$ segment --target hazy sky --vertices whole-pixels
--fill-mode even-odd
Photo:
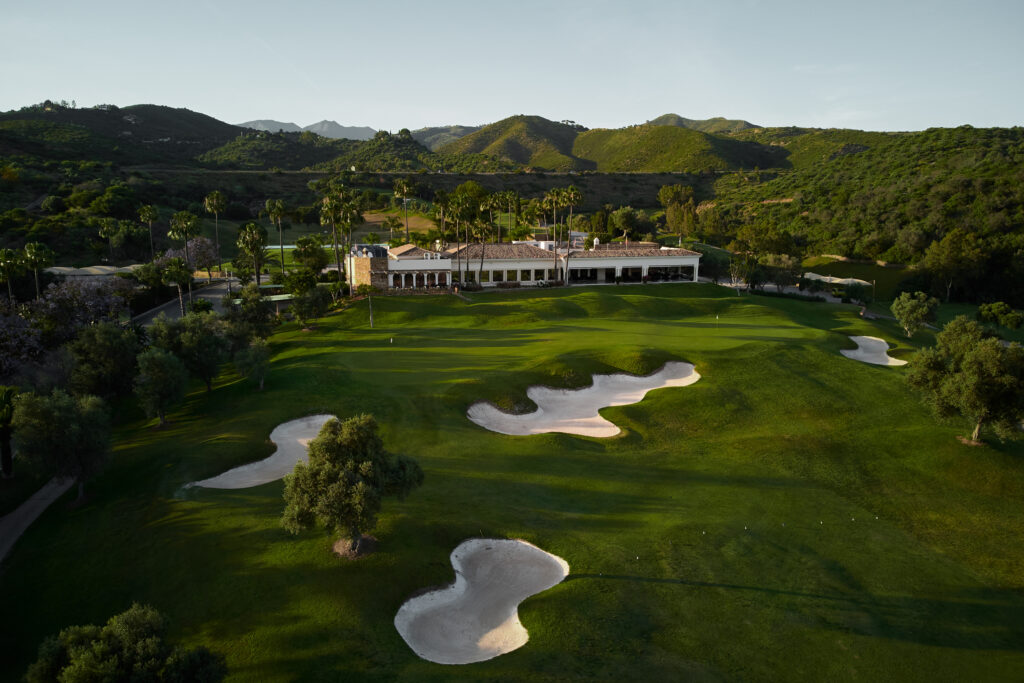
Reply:
[[[271,118],[306,125],[323,119],[393,130],[433,125],[486,123],[519,113],[577,121],[589,127],[621,127],[671,112],[690,118],[742,118],[757,124],[899,130],[968,124],[980,127],[1024,125],[1024,0],[815,2],[597,0],[381,2],[251,0],[195,2],[0,0],[0,31],[5,46],[0,61],[0,109],[8,110],[50,99],[76,100],[78,105],[154,103],[193,109],[232,123]]]

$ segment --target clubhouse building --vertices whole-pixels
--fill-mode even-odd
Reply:
[[[428,250],[409,244],[393,248],[377,245],[356,245],[346,259],[353,286],[369,284],[380,290],[426,289],[463,284],[487,287],[517,287],[540,286],[566,281],[572,284],[587,284],[645,282],[697,282],[700,254],[686,249],[663,247],[648,243],[629,245],[597,245],[591,250],[556,249],[549,243],[537,242],[490,244],[470,244],[437,251]]]

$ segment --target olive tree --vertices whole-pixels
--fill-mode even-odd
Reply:
[[[72,396],[59,389],[46,396],[29,393],[19,394],[15,399],[12,425],[18,452],[22,457],[40,462],[58,478],[75,480],[78,485],[78,500],[83,499],[85,482],[97,473],[105,463],[109,452],[110,431],[108,414],[104,402],[96,396]]]
[[[319,525],[333,533],[347,535],[351,542],[349,552],[358,553],[363,534],[373,529],[384,497],[394,496],[402,499],[423,482],[423,473],[416,460],[402,455],[393,455],[385,451],[374,417],[365,414],[343,421],[332,419],[323,426],[319,435],[309,443],[309,464],[298,462],[293,473],[285,477],[283,526],[292,534]]]
[[[166,424],[166,413],[169,408],[184,398],[188,377],[186,366],[170,352],[155,347],[142,353],[138,357],[139,372],[135,379],[134,390],[148,416],[158,418],[161,426]]]
[[[990,425],[999,437],[1011,437],[1024,417],[1024,349],[1019,345],[1004,346],[997,338],[987,336],[980,324],[960,315],[947,325],[937,336],[937,346],[920,351],[911,362],[907,379],[910,384],[924,393],[924,399],[940,417],[961,415],[974,425],[970,440],[977,442],[983,425]]]
[[[933,319],[934,310],[938,305],[938,300],[922,292],[916,292],[912,294],[908,292],[904,292],[895,299],[891,306],[891,311],[909,338],[929,320]]]

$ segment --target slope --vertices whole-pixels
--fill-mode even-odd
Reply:
[[[621,129],[596,129],[580,133],[573,147],[573,155],[594,163],[599,172],[663,172],[721,170],[758,167],[762,168],[785,167],[787,163],[781,150],[757,143],[710,135],[702,132],[680,127],[659,125],[645,125]]]
[[[481,129],[481,126],[471,126],[453,125],[450,126],[426,127],[412,131],[412,137],[432,151],[435,151],[446,144],[452,142]]]
[[[438,152],[455,154],[480,153],[539,169],[560,171],[593,169],[596,165],[573,155],[573,143],[581,127],[550,121],[538,116],[517,115],[502,120],[440,147]]]

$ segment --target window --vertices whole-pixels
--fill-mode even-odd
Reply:
[[[512,282],[517,281],[518,277],[518,271],[514,270],[508,270],[506,274],[507,274],[507,281]]]
[[[494,282],[502,282],[503,278],[504,272],[500,270],[496,270],[492,272],[492,278]]]
[[[486,270],[481,272],[481,283],[487,282],[491,282],[491,272]]]
[[[522,270],[520,274],[520,279],[523,281],[530,281],[531,279],[531,271],[529,270]]]
[[[534,272],[534,280],[545,280],[545,271],[542,269],[535,269]]]

